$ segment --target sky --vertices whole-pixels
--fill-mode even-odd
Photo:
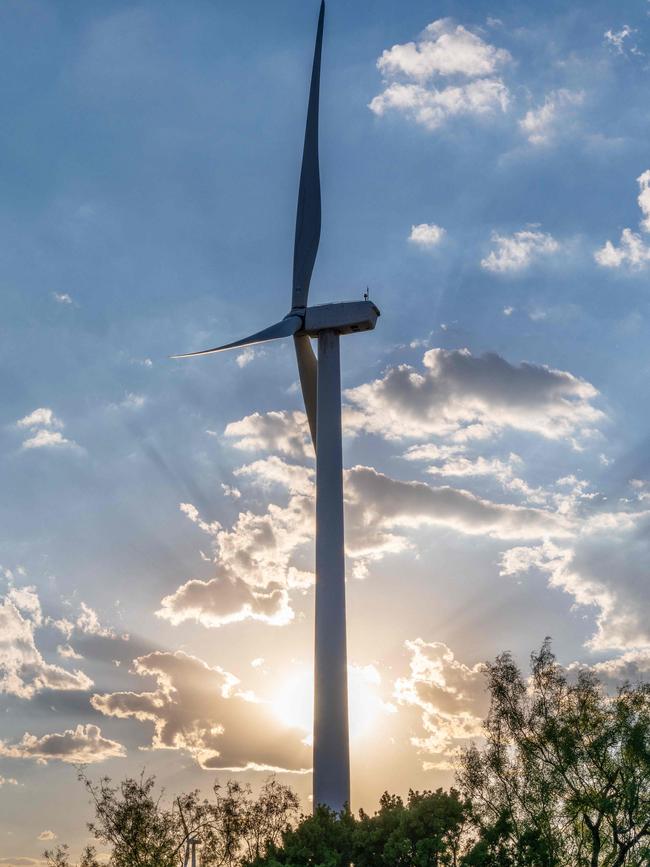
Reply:
[[[234,340],[281,318],[289,307],[295,209],[317,4],[306,0],[78,3],[2,0],[0,7],[0,289],[0,865],[38,865],[45,846],[67,841],[76,853],[86,842],[90,809],[74,766],[84,762],[92,778],[153,772],[170,793],[234,777],[257,786],[272,773],[296,789],[309,810],[313,588],[313,459],[291,342],[188,361],[168,357]],[[375,809],[382,792],[451,785],[457,752],[478,736],[488,706],[481,664],[508,649],[522,667],[547,635],[563,666],[590,666],[610,685],[650,672],[650,446],[648,267],[650,263],[650,4],[641,0],[564,2],[328,0],[321,86],[322,239],[311,288],[311,303],[360,299],[367,286],[382,315],[374,332],[342,338],[349,662],[353,808]]]

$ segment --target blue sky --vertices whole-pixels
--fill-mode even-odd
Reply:
[[[215,774],[237,773],[257,785],[273,767],[306,798],[311,785],[308,743],[313,607],[311,546],[313,470],[291,344],[183,362],[167,356],[237,338],[280,318],[289,304],[295,207],[317,3],[61,3],[24,1],[0,5],[1,186],[0,453],[0,864],[38,864],[45,832],[80,847],[88,809],[71,763],[84,758],[95,772],[121,777],[146,765],[171,789],[209,786]],[[383,314],[375,332],[343,340],[350,659],[358,704],[353,709],[353,805],[373,809],[382,790],[450,784],[455,751],[476,735],[485,704],[479,663],[507,648],[521,661],[549,634],[562,663],[593,665],[609,682],[645,675],[650,665],[648,602],[648,267],[650,260],[649,128],[650,4],[458,2],[330,3],[327,7],[321,102],[322,239],[311,289],[312,302],[359,299],[367,286]],[[158,709],[141,710],[141,693],[155,693]]]

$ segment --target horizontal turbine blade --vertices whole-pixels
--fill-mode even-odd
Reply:
[[[171,356],[173,358],[184,358],[212,354],[231,349],[258,344],[280,338],[292,336],[298,332],[302,327],[303,323],[301,317],[293,315],[289,315],[279,322],[250,336],[234,342],[210,349],[182,354]]]

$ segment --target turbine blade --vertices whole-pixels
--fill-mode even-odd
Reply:
[[[321,57],[325,3],[321,1],[311,79],[297,210],[294,250],[293,275],[292,308],[306,307],[311,277],[319,245],[321,225],[321,202],[318,145],[318,123]]]
[[[306,334],[301,335],[294,335],[294,339],[300,382],[313,444],[316,448],[317,390],[317,360],[309,338]]]
[[[293,335],[301,329],[303,324],[300,316],[289,316],[286,317],[281,321],[246,338],[207,350],[193,352],[171,356],[173,358],[184,358],[215,353],[236,348],[253,345],[268,341]]]

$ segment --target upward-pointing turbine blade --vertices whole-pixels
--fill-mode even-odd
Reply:
[[[311,277],[319,245],[321,225],[321,205],[318,142],[318,124],[321,54],[325,4],[322,0],[319,16],[312,71],[299,190],[294,250],[292,308],[306,307]]]
[[[241,347],[253,345],[268,341],[293,335],[301,329],[303,324],[301,317],[289,315],[281,321],[246,338],[217,347],[210,349],[171,356],[174,358],[183,358],[210,354]]]
[[[313,444],[316,448],[317,392],[317,360],[309,337],[305,334],[300,335],[294,335],[294,339],[299,375],[304,402]]]

